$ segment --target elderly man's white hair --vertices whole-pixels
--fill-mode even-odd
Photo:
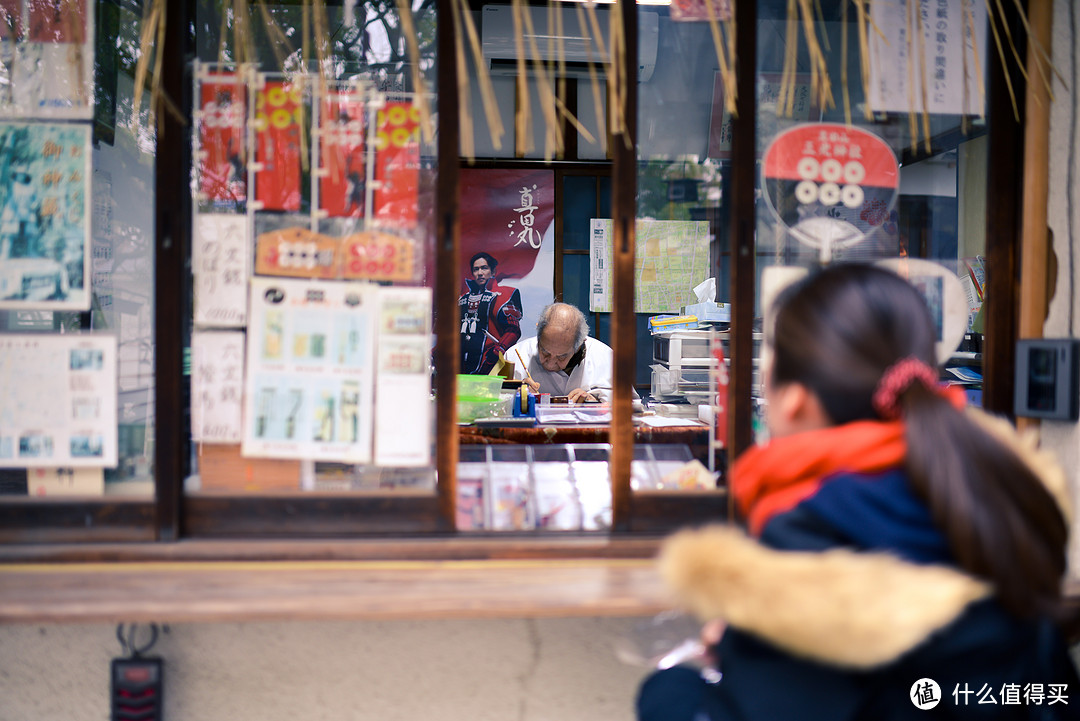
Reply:
[[[543,308],[537,322],[537,337],[543,336],[544,331],[553,319],[557,321],[557,325],[562,323],[575,328],[575,341],[573,347],[575,351],[583,345],[589,332],[588,323],[583,313],[576,307],[569,304],[557,302],[548,305]]]

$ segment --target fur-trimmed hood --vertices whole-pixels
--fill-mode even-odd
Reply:
[[[665,541],[659,557],[660,573],[677,600],[703,620],[718,619],[761,638],[797,656],[851,668],[871,668],[892,662],[959,617],[968,604],[991,595],[989,585],[948,566],[916,565],[884,553],[858,552],[840,548],[822,552],[780,551],[764,546],[737,529],[720,525],[679,532]],[[1015,451],[1040,477],[1067,517],[1071,517],[1065,475],[1051,455],[1038,449],[1034,434],[1021,438],[1008,422],[975,410],[967,411],[977,423]]]

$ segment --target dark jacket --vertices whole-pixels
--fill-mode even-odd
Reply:
[[[1080,719],[1080,684],[1061,635],[1048,619],[1018,619],[1001,608],[987,584],[960,571],[926,507],[912,492],[904,471],[895,469],[873,474],[840,473],[826,479],[814,494],[768,520],[755,540],[733,528],[719,526],[679,533],[665,544],[660,569],[671,588],[703,619],[723,618],[728,626],[717,648],[722,680],[712,686],[691,680],[684,669],[660,673],[642,684],[638,717],[645,721],[698,717],[666,715],[663,695],[696,694],[697,713],[709,719],[771,721],[929,719]],[[1042,456],[1013,437],[1008,440],[1042,476],[1055,497],[1065,504],[1064,476]],[[913,702],[927,700],[930,688],[923,679],[936,681],[938,704],[923,711]]]

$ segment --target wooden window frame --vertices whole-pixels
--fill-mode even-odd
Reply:
[[[144,500],[0,499],[0,557],[78,555],[75,545],[87,542],[157,544],[182,540],[324,538],[316,554],[326,558],[363,539],[400,540],[449,536],[470,546],[453,528],[458,452],[456,421],[454,373],[436,374],[436,468],[439,480],[435,495],[347,495],[221,497],[184,495],[184,478],[189,450],[183,345],[190,329],[190,308],[175,299],[186,297],[190,251],[190,196],[186,174],[173,169],[190,167],[190,144],[173,140],[158,145],[155,172],[155,496]],[[617,311],[612,318],[616,389],[611,432],[614,524],[610,534],[488,534],[467,554],[490,556],[495,548],[524,543],[546,557],[606,538],[628,541],[658,535],[689,522],[721,517],[728,511],[724,494],[631,494],[629,485],[633,435],[628,388],[634,379],[634,317],[632,277],[636,181],[636,143],[611,142],[612,205],[615,222]],[[997,53],[989,53],[989,157],[987,193],[995,202],[987,203],[988,325],[984,354],[985,408],[1011,415],[1018,298],[1020,188],[1013,169],[1022,165],[1022,118],[1015,119],[1003,75],[1008,71],[1014,87],[1025,87],[1017,68],[1003,67]],[[747,60],[738,75],[739,112],[735,122],[730,211],[733,367],[729,404],[730,459],[751,444],[752,333],[754,301],[755,67]],[[440,98],[434,292],[436,307],[454,307],[460,282],[456,272],[459,238],[457,72],[451,51],[438,53]],[[168,3],[162,85],[190,119],[192,38],[187,35],[191,9],[186,3]],[[436,368],[457,368],[458,320],[445,312],[436,319]],[[190,128],[170,112],[159,112],[160,137],[186,138]],[[756,28],[757,2],[735,3],[738,28]],[[755,33],[738,33],[736,57],[756,59]],[[628,38],[636,38],[637,7],[627,2],[620,6]],[[630,137],[635,138],[637,89],[632,83],[626,98]],[[439,48],[453,47],[452,22],[438,23]],[[624,59],[628,78],[636,75],[637,49],[632,42]],[[437,0],[438,17],[447,17],[455,5],[448,0]],[[355,552],[379,554],[377,545]],[[60,544],[52,550],[37,544]],[[1020,24],[1013,10],[1013,28]]]

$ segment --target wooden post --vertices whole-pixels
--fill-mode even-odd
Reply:
[[[1029,4],[1029,33],[1026,62],[1028,78],[1025,97],[1024,160],[1022,179],[1022,197],[1019,334],[1021,338],[1041,338],[1048,309],[1048,233],[1047,210],[1049,149],[1050,95],[1047,84],[1052,78],[1050,65],[1040,63],[1040,50],[1051,51],[1053,0],[1032,0]],[[1037,419],[1019,418],[1019,427],[1038,427]]]
[[[636,157],[637,75],[637,4],[626,0],[620,0],[617,4],[625,41],[625,55],[622,59],[622,73],[626,88],[621,97],[624,104],[621,109],[626,122],[623,132],[612,136],[613,176],[612,190],[613,210],[613,269],[612,344],[614,352],[610,471],[612,487],[613,528],[616,532],[630,530],[631,503],[630,476],[633,453],[632,388],[636,374],[636,320],[634,312],[634,279],[637,164]],[[617,87],[610,97],[617,103],[620,98]],[[614,57],[611,62],[618,62],[621,58]]]
[[[455,5],[451,0],[437,0],[438,24],[438,69],[439,129],[437,141],[438,172],[436,189],[435,272],[434,294],[436,313],[435,381],[436,401],[436,464],[438,484],[439,517],[447,530],[454,529],[457,491],[456,475],[459,453],[459,441],[457,432],[456,379],[459,365],[460,323],[457,306],[459,238],[459,133],[457,73],[453,16]]]

